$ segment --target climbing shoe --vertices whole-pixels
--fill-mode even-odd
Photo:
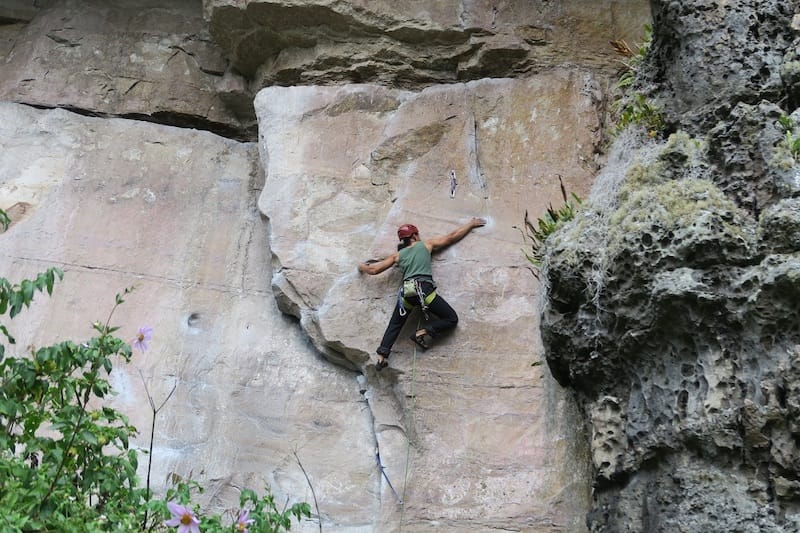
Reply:
[[[428,349],[430,346],[430,342],[428,339],[432,340],[432,336],[428,332],[418,335],[416,333],[410,337],[410,341],[411,340],[417,344],[423,351]]]

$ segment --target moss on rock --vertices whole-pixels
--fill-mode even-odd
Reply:
[[[710,181],[703,179],[685,179],[658,184],[653,187],[637,189],[611,216],[607,240],[608,254],[612,257],[628,254],[642,254],[650,251],[651,263],[671,256],[682,261],[691,261],[703,247],[704,262],[729,262],[729,254],[748,255],[755,240],[755,233],[747,216]],[[712,243],[717,250],[717,257],[709,254],[708,246]]]

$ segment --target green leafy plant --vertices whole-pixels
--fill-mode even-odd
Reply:
[[[610,43],[616,52],[624,58],[621,62],[623,68],[615,87],[619,89],[627,88],[632,86],[635,80],[636,75],[640,68],[650,48],[652,40],[652,27],[649,23],[644,26],[644,36],[643,41],[634,48],[629,45],[624,39],[611,40]]]
[[[202,515],[199,506],[191,503],[193,495],[204,493],[204,489],[199,483],[190,479],[186,480],[174,473],[169,476],[173,486],[168,489],[165,500],[154,502],[152,507],[156,514],[163,517],[171,517],[179,523],[194,522],[199,530],[206,532],[239,531],[247,530],[252,533],[269,533],[290,530],[292,519],[300,520],[304,517],[310,517],[310,505],[304,502],[292,504],[280,511],[268,486],[261,497],[252,489],[245,489],[240,492],[239,508],[222,514]]]
[[[778,120],[778,127],[784,131],[784,135],[782,142],[793,158],[796,160],[800,157],[800,133],[796,134],[794,133],[796,125],[791,117],[783,114]]]
[[[553,208],[552,204],[548,205],[547,212],[534,223],[530,219],[527,209],[524,218],[524,230],[517,227],[523,234],[523,238],[530,246],[530,252],[522,251],[534,268],[534,274],[537,278],[544,252],[544,244],[548,237],[569,220],[573,219],[582,202],[580,198],[572,192],[569,198],[560,175],[559,176],[560,187],[564,204],[557,209]]]
[[[0,225],[2,228],[3,233],[6,229],[7,230],[11,223],[11,221],[6,212],[2,210],[0,210]]]
[[[659,107],[653,104],[640,93],[635,93],[628,98],[621,104],[616,128],[617,134],[631,124],[636,124],[644,127],[647,131],[650,137],[654,137],[660,133],[664,128],[664,121],[663,116]]]
[[[632,124],[643,126],[647,130],[649,137],[654,137],[664,130],[664,122],[662,113],[659,107],[647,99],[642,93],[632,91],[634,83],[651,45],[652,39],[652,26],[648,24],[644,26],[645,33],[643,41],[634,49],[624,40],[620,39],[609,42],[615,51],[624,58],[621,62],[623,67],[615,87],[623,93],[614,104],[617,116],[615,132],[617,134],[627,127]]]
[[[31,351],[28,357],[4,357],[0,363],[0,511],[6,530],[79,530],[87,523],[94,524],[101,530],[105,518],[130,515],[141,502],[141,495],[136,489],[137,455],[129,447],[130,437],[136,433],[125,416],[113,409],[96,404],[112,391],[106,378],[112,367],[112,357],[118,356],[127,362],[131,356],[130,346],[112,335],[116,328],[109,325],[113,309],[107,322],[94,322],[95,336],[81,344],[68,341]],[[50,269],[33,281],[25,280],[14,286],[3,278],[0,283],[0,309],[13,317],[30,304],[36,289],[51,293],[55,277],[63,277],[59,269]],[[1,327],[9,344],[15,343],[6,326]],[[123,300],[119,294],[114,310]]]

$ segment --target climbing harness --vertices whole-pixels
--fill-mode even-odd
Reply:
[[[420,303],[420,306],[426,320],[428,319],[427,309],[436,296],[435,285],[433,290],[430,294],[425,295],[422,289],[422,284],[418,278],[413,278],[404,281],[398,293],[398,308],[400,316],[405,316],[415,305],[408,298],[417,298]]]

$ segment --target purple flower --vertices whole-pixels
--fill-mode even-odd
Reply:
[[[148,344],[152,337],[153,332],[153,328],[148,326],[143,326],[138,329],[137,334],[132,344],[134,348],[137,348],[143,352],[145,352],[148,348]]]
[[[249,519],[249,510],[242,510],[239,514],[236,522],[234,526],[235,531],[242,533],[248,533],[247,526],[253,523],[254,521],[253,519]]]
[[[166,504],[173,517],[169,520],[164,522],[164,525],[168,527],[178,527],[177,533],[200,533],[199,522],[192,510],[187,507],[171,501]]]

